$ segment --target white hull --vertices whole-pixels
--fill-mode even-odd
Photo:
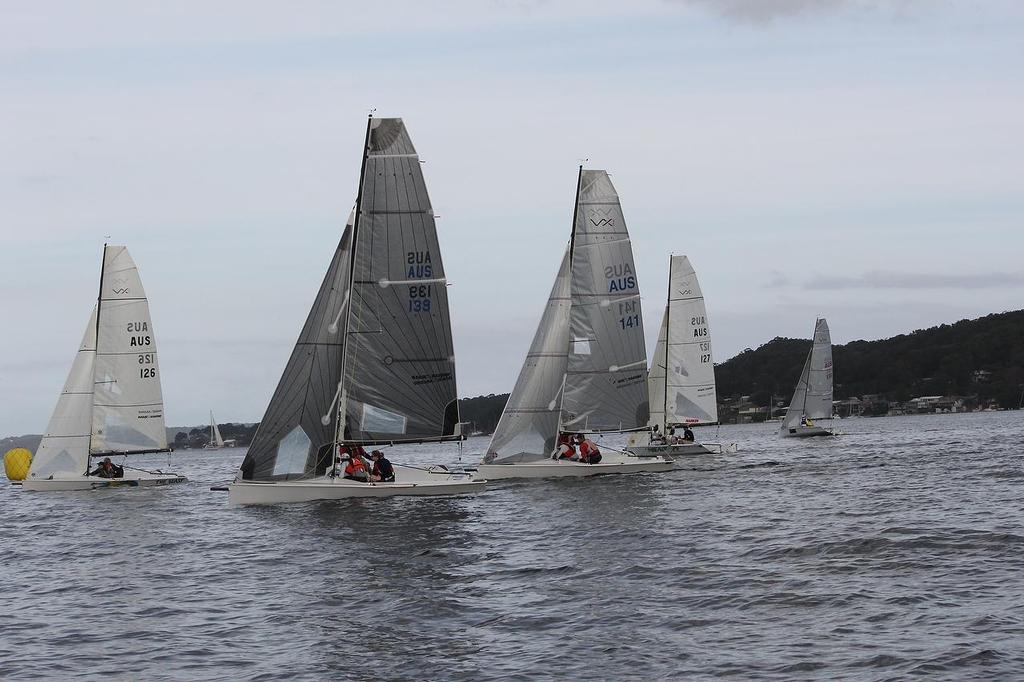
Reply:
[[[543,460],[535,462],[508,464],[480,464],[477,468],[478,475],[488,480],[581,477],[608,474],[620,474],[650,472],[663,472],[672,470],[674,466],[672,459],[662,456],[637,456],[609,454],[602,453],[603,457],[599,464],[588,464],[563,460]]]
[[[834,435],[833,430],[815,426],[810,427],[803,426],[799,426],[790,429],[782,428],[779,433],[784,437],[800,438],[805,437],[828,436]]]
[[[627,450],[639,456],[644,457],[656,456],[681,457],[708,454],[722,454],[726,452],[736,452],[736,444],[706,443],[687,443],[628,446]]]
[[[168,473],[126,472],[124,478],[108,479],[91,476],[62,476],[56,475],[51,478],[37,480],[27,479],[22,482],[22,489],[33,491],[78,491],[105,488],[138,487],[155,487],[187,482],[187,478],[178,474]]]
[[[272,504],[355,498],[374,498],[398,496],[435,496],[472,494],[482,491],[488,481],[462,473],[456,473],[443,468],[423,469],[395,465],[396,481],[389,483],[365,483],[337,477],[322,477],[303,480],[258,482],[237,480],[228,485],[229,505]]]

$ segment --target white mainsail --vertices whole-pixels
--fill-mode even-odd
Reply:
[[[570,344],[562,402],[561,426],[563,431],[625,431],[645,425],[648,419],[647,364],[639,291],[629,236],[617,194],[606,170],[581,170],[572,243],[570,251],[571,281]]]
[[[92,423],[93,379],[96,344],[96,308],[94,307],[77,353],[48,425],[33,458],[29,475],[34,478],[45,478],[57,473],[80,475],[85,473],[89,466],[89,445]]]
[[[812,346],[806,359],[798,382],[781,428],[784,432],[799,426],[803,419],[831,419],[833,414],[832,408],[833,396],[833,372],[832,349],[829,329],[825,318],[820,318],[816,322]]]
[[[136,266],[125,246],[105,246],[101,279],[94,372],[95,389],[93,399],[91,453],[96,454],[163,450],[167,448],[162,395],[154,333],[147,299]]]
[[[666,395],[664,401],[665,421],[668,425],[681,424],[708,424],[718,422],[716,391],[711,335],[704,299],[695,271],[686,256],[673,256],[670,263],[669,298],[665,316],[668,335],[668,346],[660,360],[667,361],[667,367],[662,370],[665,375]],[[656,355],[655,364],[660,359]]]
[[[646,360],[638,286],[630,242],[617,196],[606,171],[580,169],[572,237],[521,372],[483,459],[487,464],[537,461],[550,456],[560,431],[594,432],[632,429],[647,423]]]

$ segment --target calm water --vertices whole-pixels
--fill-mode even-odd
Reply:
[[[722,427],[719,437],[740,442],[739,454],[692,458],[670,475],[613,476],[588,480],[497,484],[479,497],[328,502],[277,507],[228,509],[225,495],[208,489],[232,476],[244,453],[231,450],[175,455],[174,466],[193,478],[190,484],[164,489],[38,495],[0,485],[2,591],[0,677],[63,678],[80,672],[126,679],[656,679],[890,679],[913,675],[950,679],[1021,679],[1024,666],[1024,411],[990,414],[843,420],[843,438],[802,442],[778,439],[770,425]],[[439,445],[427,459],[454,462],[455,449]],[[483,438],[466,444],[466,462],[487,445]]]

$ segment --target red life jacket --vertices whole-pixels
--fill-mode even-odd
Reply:
[[[593,441],[586,439],[580,445],[580,459],[585,462],[589,462],[591,455],[599,453],[599,449]]]
[[[359,472],[366,473],[366,466],[363,460],[358,457],[351,457],[348,462],[344,470],[344,474],[347,476],[353,476]]]
[[[570,459],[576,455],[576,450],[571,443],[562,443],[559,449],[559,459]],[[563,447],[568,449],[563,449]]]

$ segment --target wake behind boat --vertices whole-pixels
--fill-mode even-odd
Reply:
[[[659,455],[642,457],[630,452],[601,448],[598,463],[589,455],[593,442],[569,443],[569,439],[591,433],[624,432],[645,427],[648,418],[646,357],[639,294],[630,241],[617,195],[606,171],[579,169],[571,237],[529,352],[478,471],[486,479],[568,477],[671,470],[672,459]]]
[[[648,380],[650,408],[649,432],[632,434],[627,449],[637,454],[679,456],[734,452],[737,445],[712,442],[695,442],[688,427],[718,423],[716,387],[712,349],[712,335],[702,291],[695,272],[687,256],[670,256],[668,297]],[[683,437],[675,432],[678,427],[684,427]]]
[[[833,372],[832,351],[829,328],[825,319],[821,318],[816,321],[813,341],[785,417],[780,428],[780,435],[784,437],[834,436],[832,423],[833,407]]]
[[[432,210],[417,154],[401,119],[369,119],[356,204],[298,340],[235,480],[228,487],[230,504],[264,504],[358,497],[449,495],[479,492],[487,482],[440,466],[424,468],[393,465],[393,476],[382,475],[374,482],[360,455],[364,448],[396,444],[460,440],[454,357],[445,278]]]
[[[168,451],[154,332],[147,299],[135,264],[125,246],[104,245],[98,298],[64,387],[22,487],[32,491],[62,491],[112,487],[158,486],[187,481],[184,476],[160,471],[147,471],[113,463],[112,457]],[[90,458],[103,458],[91,472]]]

